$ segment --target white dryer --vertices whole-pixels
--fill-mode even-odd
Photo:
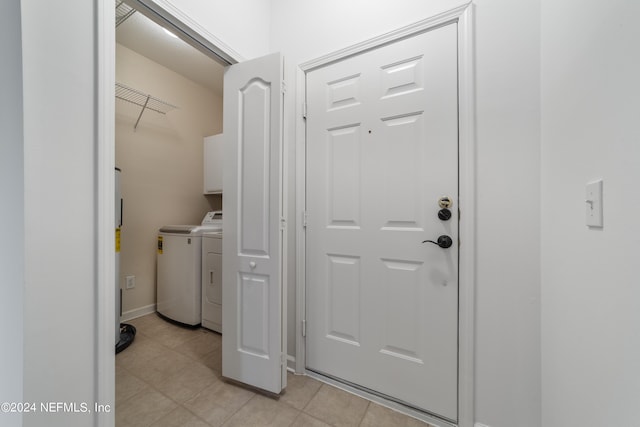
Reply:
[[[222,232],[204,232],[202,240],[202,326],[222,334]]]
[[[222,231],[221,218],[221,212],[208,212],[201,225],[171,225],[162,227],[159,231],[158,237],[157,260],[157,312],[168,319],[190,326],[195,326],[201,324],[202,279],[202,237],[204,232]]]

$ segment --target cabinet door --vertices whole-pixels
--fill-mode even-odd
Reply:
[[[222,193],[223,185],[222,156],[223,138],[222,134],[208,136],[204,138],[204,194],[213,194]]]

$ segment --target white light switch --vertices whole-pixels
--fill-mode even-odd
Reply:
[[[586,225],[590,227],[603,227],[603,180],[600,180],[586,184]]]

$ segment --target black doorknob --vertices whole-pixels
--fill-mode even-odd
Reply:
[[[437,245],[441,248],[445,249],[451,247],[453,244],[452,238],[446,235],[442,235],[438,237],[437,241],[427,240],[426,240],[421,243],[432,243]]]
[[[438,218],[443,221],[447,221],[451,218],[452,214],[450,210],[446,208],[444,208],[438,211]]]

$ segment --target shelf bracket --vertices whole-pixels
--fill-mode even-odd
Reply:
[[[148,94],[145,102],[134,126],[134,131],[136,130],[140,120],[146,108],[150,98],[150,94],[149,96]]]

